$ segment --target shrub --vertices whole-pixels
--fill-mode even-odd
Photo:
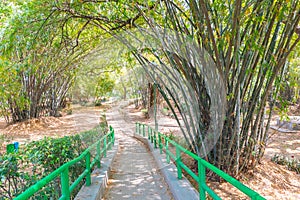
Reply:
[[[24,189],[24,185],[27,186],[27,173],[25,172],[21,172],[23,171],[21,167],[22,160],[22,156],[19,155],[15,153],[9,153],[11,154],[6,154],[2,156],[0,156],[0,161],[1,165],[0,170],[0,195],[1,193],[0,199],[12,199],[14,195],[19,193],[19,191],[23,191]],[[23,183],[21,184],[18,183]]]
[[[290,158],[282,155],[276,154],[271,158],[271,161],[280,165],[282,165],[286,166],[289,170],[294,171],[298,174],[300,174],[300,160],[298,159]]]
[[[11,199],[21,193],[27,188],[35,183],[42,178],[46,176],[65,163],[77,157],[89,146],[99,139],[103,134],[103,128],[99,126],[97,128],[72,136],[67,136],[60,138],[44,138],[43,140],[31,142],[17,153],[6,154],[0,157],[0,200],[5,199]],[[57,199],[61,196],[60,189],[60,179],[57,178],[46,186],[30,199]],[[84,171],[85,167],[84,161],[83,161],[69,168],[69,172],[70,182],[72,182]],[[71,193],[74,197],[84,182],[83,180],[80,185]]]

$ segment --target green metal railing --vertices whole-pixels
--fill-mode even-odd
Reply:
[[[189,151],[175,142],[165,135],[158,132],[151,128],[150,126],[136,122],[136,133],[146,138],[146,125],[147,127],[147,136],[150,141],[154,144],[154,148],[159,148],[162,155],[164,149],[165,154],[166,152],[166,157],[167,163],[170,163],[170,158],[175,162],[177,169],[177,173],[178,179],[182,179],[182,169],[186,171],[198,184],[199,196],[200,200],[206,199],[207,194],[213,198],[217,200],[221,199],[206,183],[206,169],[210,170],[228,182],[242,192],[253,200],[261,200],[266,199],[256,192],[252,190],[237,180],[221,170],[201,158],[195,154]],[[197,161],[198,165],[198,175],[192,171],[189,167],[182,162],[181,155],[182,152],[186,154]],[[176,156],[170,151],[169,146],[171,143],[176,149]]]
[[[69,200],[72,192],[79,183],[86,177],[86,186],[91,186],[91,170],[96,164],[99,169],[101,166],[101,158],[106,156],[107,150],[111,149],[114,144],[115,139],[114,134],[114,130],[111,126],[109,133],[103,136],[96,142],[84,151],[81,155],[74,159],[66,163],[33,185],[26,190],[15,198],[15,200],[24,200],[29,198],[32,196],[45,186],[55,179],[60,176],[61,182],[61,191],[62,195],[59,200]],[[69,167],[81,161],[81,160],[85,160],[85,164],[86,168],[76,180],[70,185],[69,176]],[[95,158],[91,161],[91,151],[96,148],[96,154]]]

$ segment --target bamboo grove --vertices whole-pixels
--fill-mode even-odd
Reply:
[[[159,34],[152,28],[153,33],[161,42],[163,47],[175,39],[177,47],[173,48],[170,56],[169,48],[163,48],[163,55],[166,55],[167,59],[158,58],[156,49],[150,51],[158,60],[159,69],[164,69],[167,64],[181,74],[182,82],[186,87],[181,88],[181,92],[190,95],[183,95],[185,99],[195,96],[190,103],[188,111],[183,112],[183,102],[178,98],[173,98],[180,90],[174,91],[174,78],[166,82],[163,86],[181,112],[183,118],[193,118],[198,115],[196,122],[184,122],[187,132],[184,137],[193,145],[193,149],[200,155],[203,144],[200,138],[209,134],[214,130],[220,130],[211,128],[217,126],[214,114],[217,110],[222,115],[222,107],[212,105],[216,98],[223,98],[213,94],[210,84],[219,85],[208,79],[215,78],[224,83],[226,94],[226,108],[224,122],[220,135],[213,132],[213,136],[219,135],[215,145],[205,158],[223,170],[233,174],[237,174],[255,166],[263,156],[266,143],[268,139],[268,131],[276,97],[278,93],[278,86],[286,69],[286,61],[289,55],[299,42],[300,38],[299,28],[300,10],[299,0],[286,2],[280,1],[235,1],[231,3],[226,1],[203,1],[188,1],[184,2],[164,1],[164,13],[165,19],[163,23],[156,22],[150,18],[145,17],[150,27],[161,27],[165,34]],[[217,68],[215,76],[207,76],[215,69],[207,62],[201,63],[193,61],[202,58],[196,54],[203,49],[209,54]],[[188,55],[182,56],[182,48],[186,48],[184,37],[192,38],[199,49],[198,51],[189,49]],[[173,77],[166,75],[166,69],[158,72],[148,64],[148,70],[165,80]],[[166,36],[167,28],[176,31],[176,37],[168,40]],[[145,64],[150,62],[144,55],[142,51],[136,51],[137,57],[141,59]],[[197,65],[203,65],[207,70],[196,70]],[[213,92],[221,94],[221,86]]]
[[[74,67],[73,63],[83,55],[97,46],[102,37],[114,37],[122,42],[140,63],[176,115],[178,109],[180,116],[176,116],[184,134],[185,138],[191,149],[221,169],[233,175],[254,167],[262,158],[267,140],[272,113],[282,79],[287,69],[287,58],[300,41],[300,4],[298,0],[285,1],[279,0],[201,0],[197,1],[191,0],[130,1],[58,0],[49,2],[41,0],[30,0],[28,4],[40,17],[36,32],[53,34],[53,40],[47,40],[47,54],[55,46],[59,56],[55,61],[68,57],[67,63],[58,65],[54,68],[71,72],[67,66]],[[8,54],[19,60],[23,59],[15,50]],[[206,138],[213,138],[208,144],[212,148],[203,148]],[[37,56],[36,49],[29,52]],[[43,45],[45,41],[34,40]],[[26,42],[21,49],[26,49]],[[48,62],[53,62],[47,55]],[[37,66],[37,71],[44,69]],[[29,55],[26,58],[33,62]],[[43,48],[38,49],[43,52]]]

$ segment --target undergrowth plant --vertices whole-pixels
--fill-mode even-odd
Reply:
[[[0,156],[0,200],[8,199],[12,199],[32,185],[58,168],[65,163],[77,157],[89,146],[99,139],[103,135],[105,128],[99,126],[94,129],[80,133],[76,135],[59,138],[51,138],[47,137],[42,140],[30,142],[16,153],[11,153]],[[31,199],[57,199],[61,196],[60,183],[60,179],[57,178],[33,196]],[[69,173],[70,181],[73,182],[85,169],[85,163],[80,162],[69,168]],[[83,180],[71,194],[73,199],[84,182]]]
[[[286,166],[290,171],[294,171],[298,174],[300,174],[300,160],[298,159],[293,158],[289,158],[289,157],[277,154],[275,154],[271,159],[271,161],[277,164]]]

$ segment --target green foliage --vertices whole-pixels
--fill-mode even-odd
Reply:
[[[137,107],[139,103],[139,101],[137,100],[141,99],[141,103],[143,108],[147,108],[147,104],[149,99],[149,92],[150,92],[148,87],[149,85],[152,81],[145,71],[140,65],[134,58],[132,55],[126,55],[125,53],[124,58],[124,67],[123,67],[121,72],[117,78],[116,79],[116,84],[114,92],[115,95],[120,97],[124,99],[129,98],[133,98],[137,99],[136,104]]]
[[[16,153],[12,153],[6,155],[0,156],[0,161],[1,165],[0,170],[0,188],[1,194],[0,199],[12,199],[14,195],[19,193],[25,189],[28,182],[30,182],[29,178],[28,173],[24,172],[24,167],[23,169],[22,162],[23,164],[22,156]]]
[[[289,107],[289,104],[287,100],[285,100],[280,96],[278,96],[279,103],[279,107],[277,109],[280,116],[280,120],[282,121],[283,120],[289,121],[288,111]]]
[[[6,144],[8,142],[13,140],[11,136],[9,135],[0,133],[0,147],[3,147],[5,143]],[[0,154],[1,156],[1,152]]]
[[[88,23],[82,20],[74,20],[65,19],[63,15],[53,13],[53,2],[43,1],[29,0],[27,1],[16,1],[5,4],[6,16],[3,20],[3,24],[0,24],[0,67],[0,78],[1,84],[0,88],[1,102],[1,114],[5,116],[8,122],[14,122],[42,116],[58,116],[58,110],[62,107],[64,99],[69,89],[73,83],[77,71],[78,63],[89,53],[91,49],[100,40],[93,40],[98,33],[98,30],[88,31],[79,31],[81,27],[89,28]],[[59,28],[61,23],[67,26],[66,29]],[[50,16],[56,16],[51,19]]]
[[[292,100],[294,103],[300,100],[300,49],[299,47],[295,49],[295,52],[290,61],[286,79],[287,79],[286,83],[287,83],[292,91],[293,95]]]
[[[105,127],[100,127],[72,136],[66,136],[62,138],[45,138],[39,141],[35,141],[28,144],[17,153],[11,153],[0,156],[0,199],[11,199],[21,193],[27,188],[59,167],[63,164],[77,157],[89,146],[102,136],[105,129]],[[60,180],[57,178],[35,195],[32,199],[39,199],[50,198],[57,199],[60,195]],[[82,162],[72,166],[69,170],[70,181],[74,181],[85,169],[85,164]],[[74,196],[83,183],[83,181],[72,194]]]
[[[97,78],[97,83],[96,87],[95,96],[98,98],[105,96],[107,93],[111,93],[113,89],[115,84],[115,80],[107,73],[105,73],[101,75]]]
[[[181,146],[187,149],[189,149],[190,148],[184,137],[176,135],[175,131],[174,130],[170,130],[170,128],[168,131],[164,131],[163,134],[167,136],[170,139],[174,141]]]
[[[119,48],[115,41],[109,48],[104,48],[110,52],[107,57],[103,59],[103,51],[99,52],[99,45],[108,39],[106,31],[112,29],[116,30],[126,27],[132,27],[133,23],[142,23],[140,10],[135,5],[141,5],[145,10],[149,7],[153,8],[155,2],[133,1],[90,1],[84,2],[75,0],[68,2],[61,0],[56,1],[36,0],[27,0],[23,1],[1,1],[0,42],[1,61],[9,60],[13,63],[19,63],[13,68],[16,72],[11,80],[4,80],[8,83],[17,83],[18,87],[9,89],[16,94],[9,97],[0,95],[5,105],[1,104],[2,115],[9,121],[15,122],[43,115],[49,115],[56,116],[58,110],[70,87],[75,83],[72,93],[79,101],[85,101],[92,97],[104,95],[112,91],[113,81],[104,75],[97,76],[105,71],[117,71],[116,68],[122,67],[122,62],[111,61],[111,57],[118,58],[116,49]],[[2,70],[3,77],[10,77],[8,71]],[[88,59],[83,60],[88,54],[92,55]],[[78,72],[79,65],[84,73]],[[109,66],[103,68],[103,63]],[[73,79],[77,75],[76,81]],[[21,103],[17,101],[23,99]],[[102,58],[98,59],[100,54]]]
[[[17,64],[14,64],[10,61],[6,60],[2,60],[0,56],[0,95],[2,99],[8,99],[11,97],[17,96],[21,98],[17,99],[13,99],[19,102],[16,103],[21,104],[25,104],[24,98],[22,98],[22,91],[20,91],[21,84],[20,82],[20,78],[22,78],[18,76],[18,72],[21,66]],[[7,103],[6,101],[2,101],[0,102]]]
[[[190,0],[185,2],[179,1],[165,1],[161,5],[166,12],[159,13],[166,19],[162,22],[151,19],[144,19],[150,24],[150,28],[145,30],[139,29],[140,34],[151,38],[149,43],[139,42],[144,40],[137,36],[137,44],[132,43],[130,39],[123,38],[150,76],[158,85],[161,94],[166,100],[171,98],[174,103],[174,110],[179,111],[183,122],[178,120],[180,127],[185,127],[182,131],[192,150],[226,172],[234,175],[254,167],[259,161],[263,155],[272,113],[272,105],[268,116],[265,115],[266,104],[269,97],[278,92],[278,85],[282,80],[285,70],[285,64],[289,55],[300,41],[299,32],[299,14],[300,2],[296,0],[290,1],[247,1],[243,0],[230,2],[223,0],[212,1],[204,0],[198,1]],[[212,142],[201,141],[204,137],[209,138]],[[157,43],[151,42],[157,38]]]
[[[170,130],[168,132],[164,133],[167,137],[170,137],[168,138],[175,141],[176,137],[174,134],[174,131]],[[176,140],[176,142],[177,142],[177,141]]]
[[[85,149],[81,142],[82,142],[79,135],[74,136],[66,136],[62,138],[46,138],[42,140],[29,143],[24,150],[30,162],[42,167],[44,172],[50,172],[59,167],[63,164],[67,162],[80,155],[81,152]]]
[[[102,96],[111,91],[114,80],[104,73],[117,71],[122,72],[116,83],[116,90],[123,94],[125,100],[127,92],[132,98],[142,94],[143,106],[147,105],[147,88],[150,77],[163,86],[160,90],[166,98],[178,97],[176,104],[185,120],[185,128],[191,132],[184,133],[188,142],[195,152],[202,148],[201,142],[197,143],[210,129],[214,123],[212,115],[211,104],[216,98],[212,98],[212,93],[219,93],[214,91],[209,92],[205,80],[206,74],[192,66],[195,59],[178,60],[178,52],[159,52],[161,48],[144,48],[144,44],[130,49],[141,60],[145,61],[142,66],[135,69],[129,68],[136,65],[132,58],[110,61],[109,57],[116,57],[118,46],[111,45],[108,51],[99,51],[99,46],[110,34],[117,37],[124,30],[132,30],[137,27],[142,30],[147,27],[165,27],[164,34],[171,30],[175,31],[178,44],[185,36],[198,47],[205,50],[212,59],[225,88],[227,99],[225,122],[221,122],[223,130],[217,130],[218,134],[223,133],[208,156],[209,161],[228,172],[237,169],[236,173],[249,168],[258,163],[264,151],[268,123],[265,127],[265,106],[268,97],[277,91],[273,89],[274,85],[278,87],[284,73],[284,64],[288,56],[299,41],[298,28],[300,6],[299,1],[248,1],[244,0],[231,2],[225,0],[207,1],[149,1],[139,0],[103,1],[59,0],[55,1],[37,0],[20,1],[1,1],[0,38],[0,60],[2,67],[0,73],[0,91],[2,115],[17,121],[32,117],[38,117],[41,113],[55,115],[60,103],[74,82],[73,94],[80,97],[84,95],[87,100],[93,95]],[[190,97],[179,98],[175,80],[169,76],[174,70],[180,74],[180,78],[190,84]],[[123,36],[128,45],[135,39],[150,33],[141,31],[137,34]],[[249,158],[254,149],[258,149],[254,163]],[[159,43],[165,38],[156,38],[159,34],[154,33],[155,37],[150,40]],[[160,70],[171,64],[173,68],[169,72]],[[150,70],[156,65],[159,73]],[[181,87],[183,94],[187,94],[185,88]],[[78,66],[84,66],[82,71],[78,70]],[[271,106],[269,120],[273,110]],[[141,68],[148,70],[148,75]],[[163,78],[162,73],[170,78]],[[174,92],[170,94],[163,89]],[[73,79],[77,75],[76,83]],[[145,38],[140,40],[145,43]],[[109,67],[104,67],[106,62]],[[294,77],[299,77],[297,72]]]
[[[114,39],[108,37],[103,40],[81,63],[80,67],[77,72],[75,81],[70,93],[73,97],[73,101],[77,101],[81,102],[90,100],[90,98],[95,98],[95,101],[102,97],[106,95],[110,95],[115,86],[115,77],[117,77],[120,72],[120,68],[122,67],[122,48],[119,42]]]

